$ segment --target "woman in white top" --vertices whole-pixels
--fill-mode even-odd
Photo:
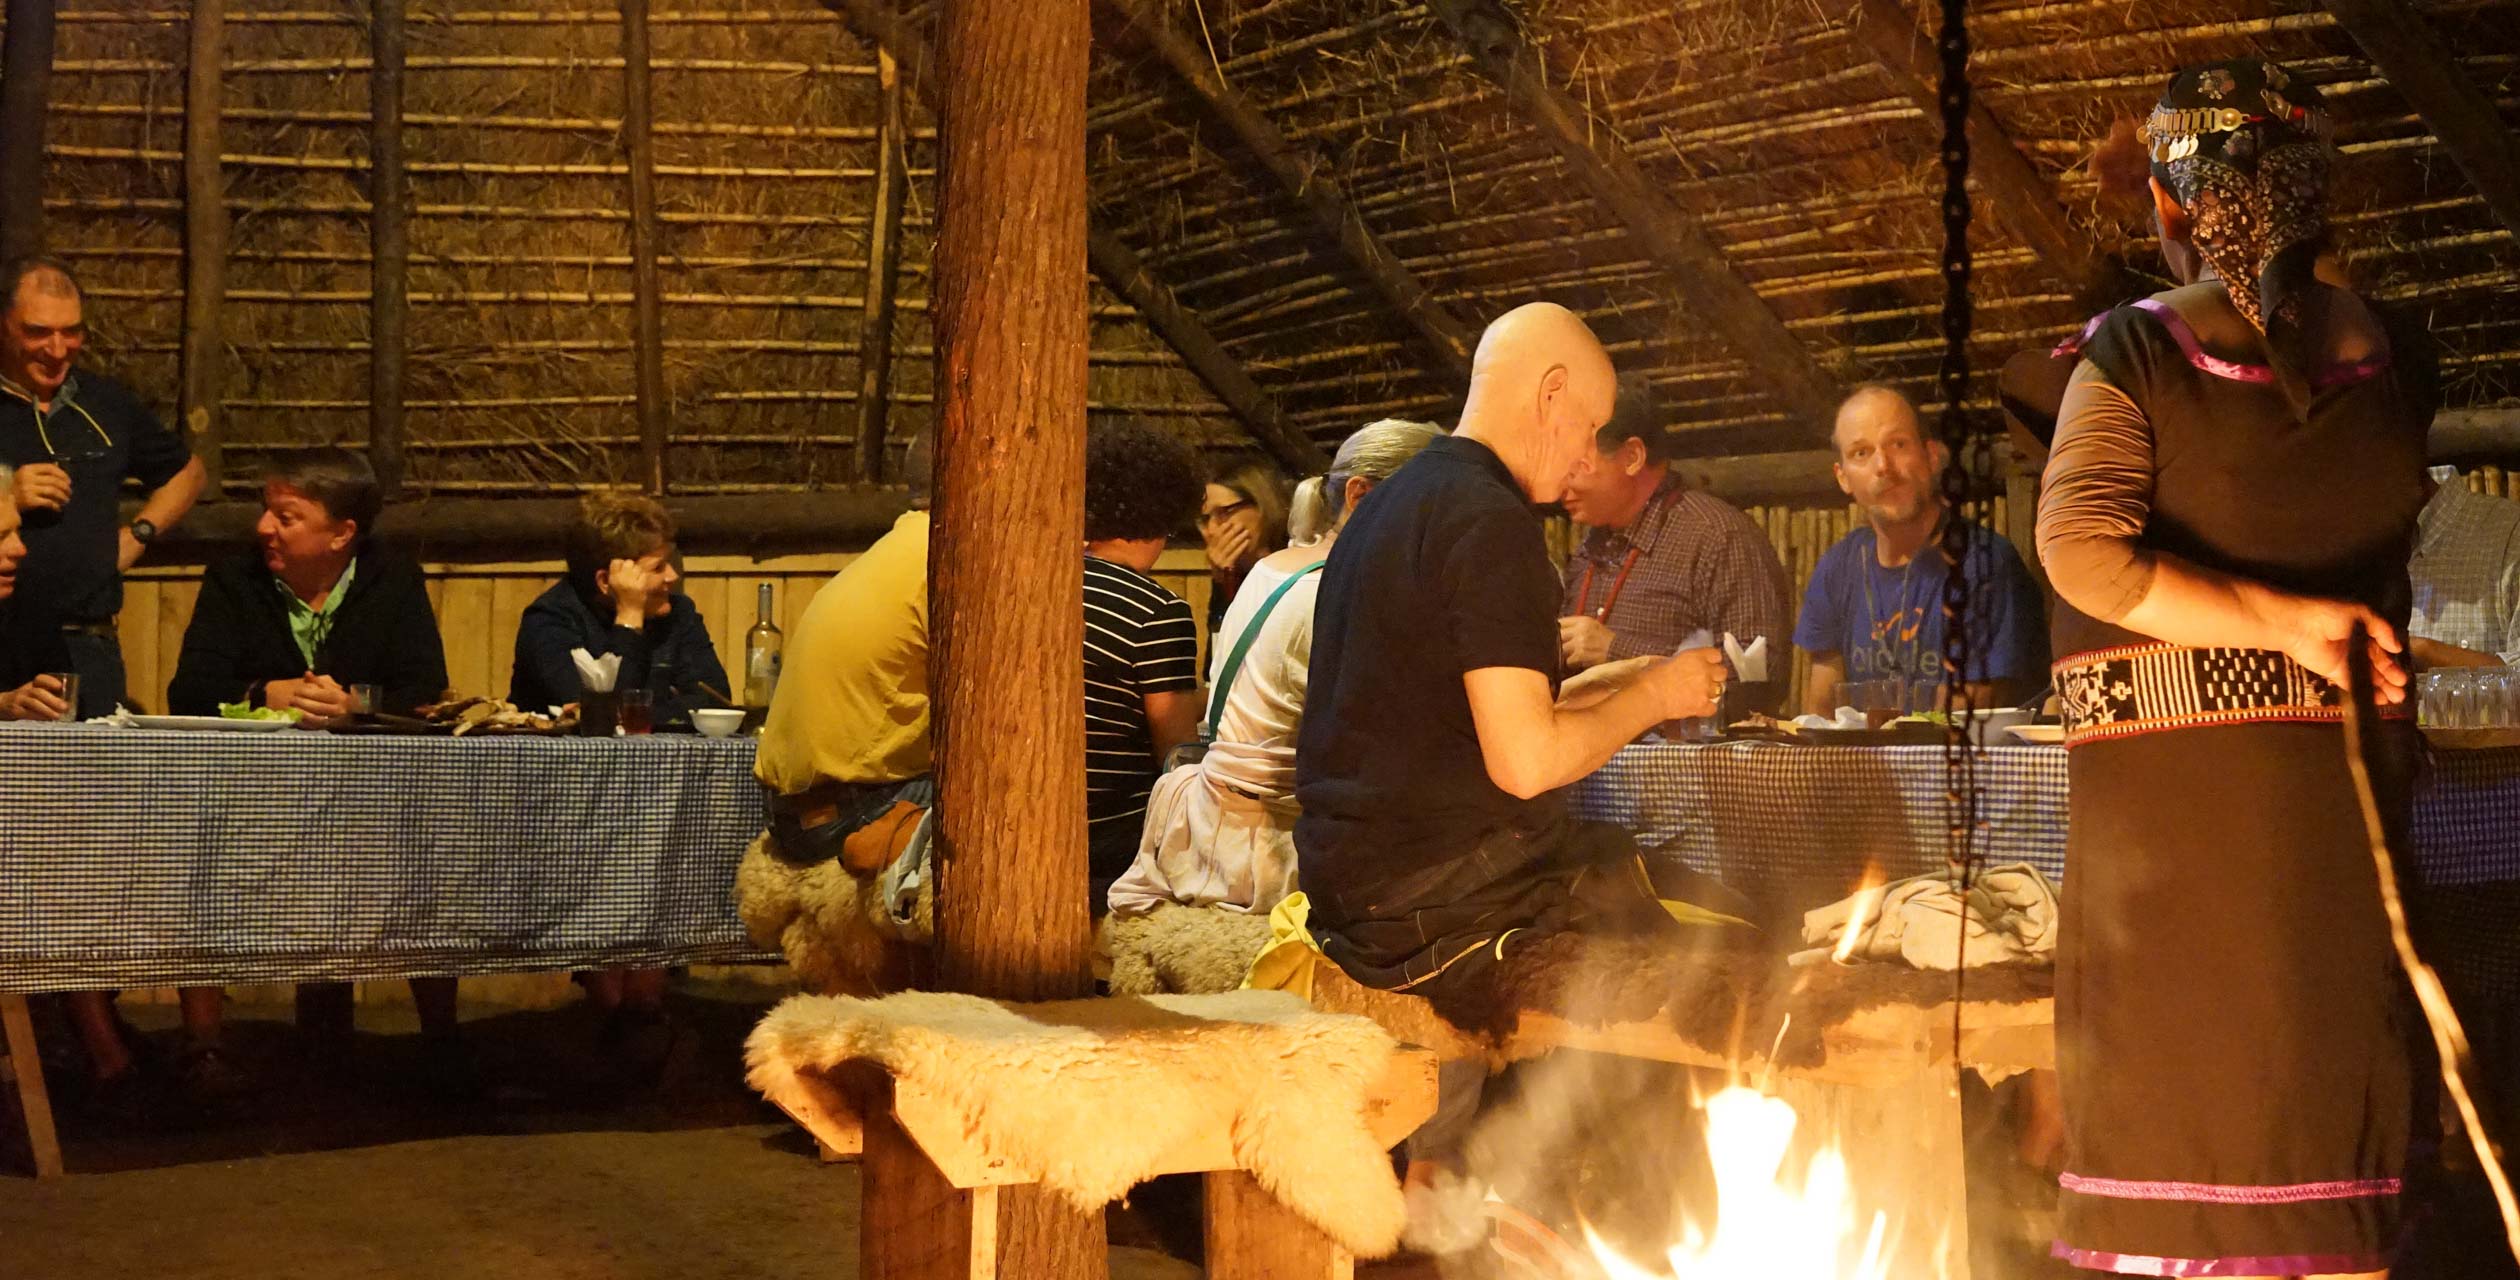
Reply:
[[[1295,890],[1296,860],[1293,844],[1296,735],[1305,700],[1319,570],[1338,532],[1363,496],[1443,432],[1430,424],[1385,419],[1362,428],[1343,442],[1327,475],[1308,479],[1297,490],[1288,520],[1292,545],[1259,561],[1250,571],[1219,627],[1211,655],[1209,717],[1212,738],[1202,760],[1174,768],[1157,781],[1149,798],[1141,849],[1132,867],[1110,888],[1110,911],[1133,916],[1168,902],[1263,914]]]

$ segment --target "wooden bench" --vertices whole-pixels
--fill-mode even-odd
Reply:
[[[994,1280],[1001,1275],[996,1226],[1004,1188],[1033,1185],[1034,1177],[988,1148],[974,1117],[987,1114],[995,1094],[953,1102],[867,1058],[824,1067],[784,1067],[775,1086],[765,1084],[756,1059],[755,1082],[833,1158],[856,1158],[861,1174],[861,1274],[870,1279]],[[1197,1116],[1167,1115],[1179,1130],[1140,1176],[1204,1174],[1207,1275],[1216,1280],[1345,1280],[1353,1274],[1353,1257],[1337,1240],[1266,1190],[1238,1154],[1236,1127],[1243,1119],[1231,1110]],[[1365,1087],[1358,1122],[1378,1151],[1395,1146],[1433,1114],[1438,1058],[1422,1049],[1395,1046]],[[1199,1069],[1176,1050],[1163,1055],[1166,1071]],[[1071,1044],[1060,1053],[1064,1071],[1081,1061]],[[965,1076],[955,1081],[963,1089],[988,1087]],[[894,1231],[889,1224],[919,1223],[916,1230]]]

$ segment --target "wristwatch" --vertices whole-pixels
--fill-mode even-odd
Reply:
[[[129,527],[131,534],[136,542],[145,547],[151,544],[159,533],[157,526],[152,522],[144,518],[134,520]]]

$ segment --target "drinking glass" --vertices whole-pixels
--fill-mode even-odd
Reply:
[[[47,674],[60,683],[60,695],[64,701],[66,710],[57,718],[60,722],[75,722],[79,720],[79,675],[74,672],[52,672]]]
[[[644,688],[631,688],[618,691],[617,718],[623,736],[638,736],[650,734],[653,729],[653,692]]]
[[[372,683],[354,683],[349,688],[351,703],[351,711],[355,714],[374,715],[379,710],[380,692],[379,686]]]
[[[1894,678],[1853,682],[1842,686],[1841,703],[1864,713],[1867,728],[1877,728],[1907,713],[1909,690],[1905,681]]]
[[[2480,704],[2480,728],[2507,729],[2520,725],[2520,673],[2505,667],[2478,668],[2477,677],[2481,689]]]

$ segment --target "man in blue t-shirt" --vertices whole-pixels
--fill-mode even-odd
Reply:
[[[1909,687],[1905,705],[1920,709],[1934,705],[1943,680],[1944,588],[1952,564],[1937,542],[1948,514],[1938,483],[1949,456],[1942,444],[1927,437],[1915,408],[1900,393],[1884,385],[1861,386],[1841,404],[1833,429],[1838,484],[1863,510],[1866,522],[1825,553],[1810,578],[1793,641],[1813,658],[1803,709],[1825,717],[1843,701],[1847,682],[1902,681]],[[2008,705],[2043,685],[2048,659],[2041,593],[2010,544],[1982,526],[1968,527],[1968,680],[1980,705]]]

